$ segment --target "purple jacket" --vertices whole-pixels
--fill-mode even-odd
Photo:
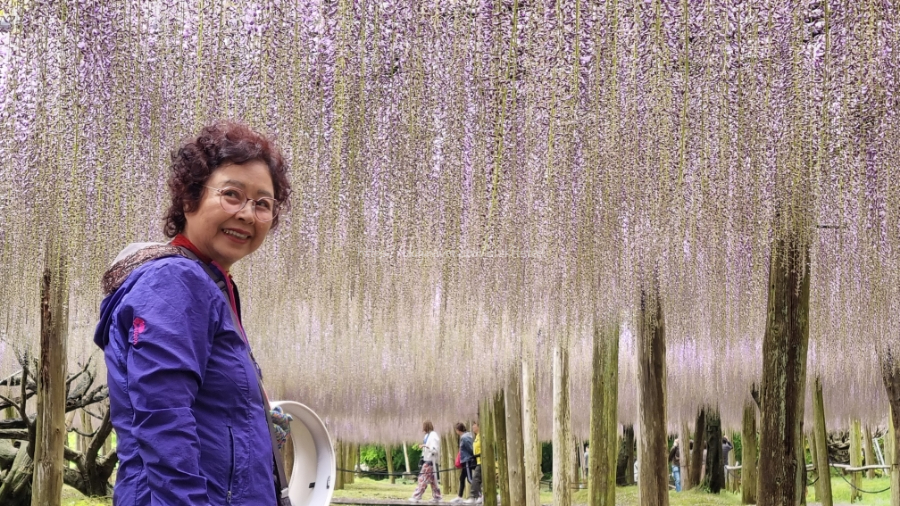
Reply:
[[[199,263],[183,257],[168,257],[147,262],[132,272],[117,290],[103,300],[94,342],[104,351],[108,372],[111,418],[118,437],[119,466],[114,492],[114,504],[131,506],[216,505],[275,505],[275,494],[272,470],[272,449],[254,365],[248,355],[248,346],[234,324],[225,297]]]

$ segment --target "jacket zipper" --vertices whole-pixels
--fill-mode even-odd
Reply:
[[[231,505],[232,499],[232,492],[236,458],[235,447],[235,442],[234,435],[232,427],[228,427],[230,445],[231,453],[231,461],[227,494],[226,495],[226,503]]]

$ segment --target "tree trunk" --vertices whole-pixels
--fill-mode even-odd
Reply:
[[[496,461],[498,469],[498,487],[500,494],[501,503],[505,506],[510,504],[509,471],[507,448],[506,413],[505,412],[505,393],[501,390],[495,395],[494,402],[494,433],[496,444]]]
[[[598,324],[594,329],[594,335],[592,365],[590,437],[589,443],[590,455],[588,464],[589,506],[615,506],[616,467],[618,447],[617,420],[618,366],[619,332],[617,322],[611,321],[601,328]]]
[[[861,467],[863,459],[861,423],[859,419],[852,419],[850,423],[850,465],[853,467]],[[862,486],[862,473],[858,472],[853,472],[850,480],[852,484],[850,492],[850,503],[858,502],[862,500],[862,495],[859,490]]]
[[[404,457],[405,468],[407,475],[407,476],[411,475],[411,469],[409,459],[408,447],[406,442],[402,442],[404,443],[402,444]]]
[[[524,454],[523,418],[522,413],[522,377],[520,368],[515,368],[508,380],[505,397],[507,442],[507,453],[509,473],[510,504],[524,505],[526,498]]]
[[[694,442],[694,446],[691,452],[691,458],[692,466],[690,470],[691,474],[691,483],[693,487],[699,486],[702,479],[704,468],[703,450],[705,446],[706,436],[706,410],[702,407],[698,412],[697,419],[695,423]]]
[[[865,465],[878,465],[878,463],[873,444],[872,432],[868,424],[864,427],[863,434],[863,447],[865,459]],[[869,479],[873,479],[876,477],[874,468],[866,472],[866,477]]]
[[[721,428],[721,422],[718,412],[711,410],[707,419],[707,447],[706,470],[707,474],[703,481],[708,484],[710,492],[717,494],[724,488],[725,484],[723,453],[723,438]]]
[[[744,407],[743,415],[742,434],[742,446],[743,458],[741,474],[742,496],[742,504],[756,504],[757,500],[757,474],[758,458],[757,453],[758,447],[756,413],[756,405],[752,402],[747,402]]]
[[[641,291],[641,304],[638,325],[638,369],[640,425],[639,490],[640,503],[644,506],[668,506],[668,461],[666,409],[666,350],[664,317],[657,289],[654,285],[649,291],[645,289]]]
[[[571,497],[570,480],[573,455],[571,445],[572,437],[570,411],[569,370],[568,349],[564,343],[557,343],[554,349],[553,362],[553,416],[553,499],[554,506],[571,506]]]
[[[635,485],[635,466],[637,458],[636,453],[636,443],[633,426],[629,425],[623,429],[623,446],[625,454],[625,485]]]
[[[392,485],[396,483],[396,478],[394,475],[395,468],[394,467],[392,451],[392,445],[385,445],[386,461],[387,467],[387,471],[389,475],[389,480]]]
[[[334,486],[334,490],[342,490],[344,487],[344,472],[340,469],[345,469],[344,464],[344,454],[341,440],[336,440],[334,444],[335,457],[336,461],[336,467],[337,469]]]
[[[686,423],[681,425],[681,430],[679,436],[679,449],[681,465],[681,469],[680,471],[683,491],[688,490],[695,485],[690,481],[691,471],[693,465],[690,447],[690,431],[688,426]]]
[[[815,453],[815,465],[818,477],[815,487],[816,493],[816,500],[823,506],[833,506],[833,498],[830,477],[830,469],[828,461],[827,435],[822,384],[820,378],[816,377],[814,384],[813,400],[814,416],[814,424],[813,428]]]
[[[535,368],[533,355],[528,354],[522,362],[522,402],[524,410],[523,419],[523,429],[525,476],[525,506],[540,506],[541,454],[540,442],[538,438],[537,413],[537,401]]]
[[[493,403],[491,398],[482,402],[480,412],[480,419],[482,455],[483,502],[485,506],[497,506],[497,494],[496,465],[494,446],[496,440],[493,419]]]
[[[763,369],[761,389],[761,417],[759,483],[759,506],[792,506],[798,504],[805,486],[800,483],[801,467],[805,470],[805,458],[799,452],[802,446],[802,424],[805,394],[808,341],[809,292],[809,260],[808,247],[797,244],[794,238],[776,240],[772,250],[770,262],[766,327],[763,345]]]
[[[34,460],[34,474],[32,488],[32,506],[52,506],[61,504],[64,467],[64,450],[66,439],[65,414],[67,367],[66,358],[68,321],[67,308],[68,287],[66,269],[63,264],[58,244],[51,243],[46,256],[41,295],[41,327],[39,368],[37,372],[37,414],[35,422],[36,430]]]

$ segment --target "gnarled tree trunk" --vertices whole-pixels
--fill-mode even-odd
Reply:
[[[710,492],[717,494],[725,487],[725,481],[723,453],[723,437],[720,418],[717,411],[710,410],[707,420],[707,443],[706,474],[704,482],[708,484]]]
[[[664,318],[657,288],[642,289],[638,327],[638,364],[640,441],[639,448],[639,495],[641,504],[645,506],[668,506],[668,451],[666,417],[666,350]]]
[[[690,481],[692,486],[695,487],[701,483],[704,466],[703,452],[706,442],[706,409],[700,408],[695,422],[694,443],[693,449],[691,449],[691,457],[692,465],[690,471]]]
[[[32,489],[32,506],[51,506],[60,505],[64,478],[64,450],[67,432],[65,423],[67,362],[66,358],[68,319],[67,301],[68,297],[67,268],[64,264],[59,241],[51,240],[45,260],[41,296],[41,329],[39,367],[37,373],[37,415],[35,423],[34,473]]]
[[[767,317],[763,346],[763,371],[761,387],[761,417],[759,483],[759,506],[792,506],[799,504],[805,485],[800,481],[805,469],[805,458],[801,452],[803,435],[802,426],[805,396],[809,314],[809,258],[808,247],[802,244],[790,233],[787,238],[777,239],[772,249],[769,274]]]

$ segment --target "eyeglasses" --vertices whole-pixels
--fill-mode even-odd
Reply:
[[[220,205],[226,212],[235,214],[242,210],[248,202],[253,202],[253,207],[255,218],[261,222],[268,222],[273,220],[278,212],[279,203],[275,198],[264,197],[257,199],[248,198],[245,192],[238,188],[233,187],[217,188],[208,186],[203,187],[215,190],[219,197]]]

